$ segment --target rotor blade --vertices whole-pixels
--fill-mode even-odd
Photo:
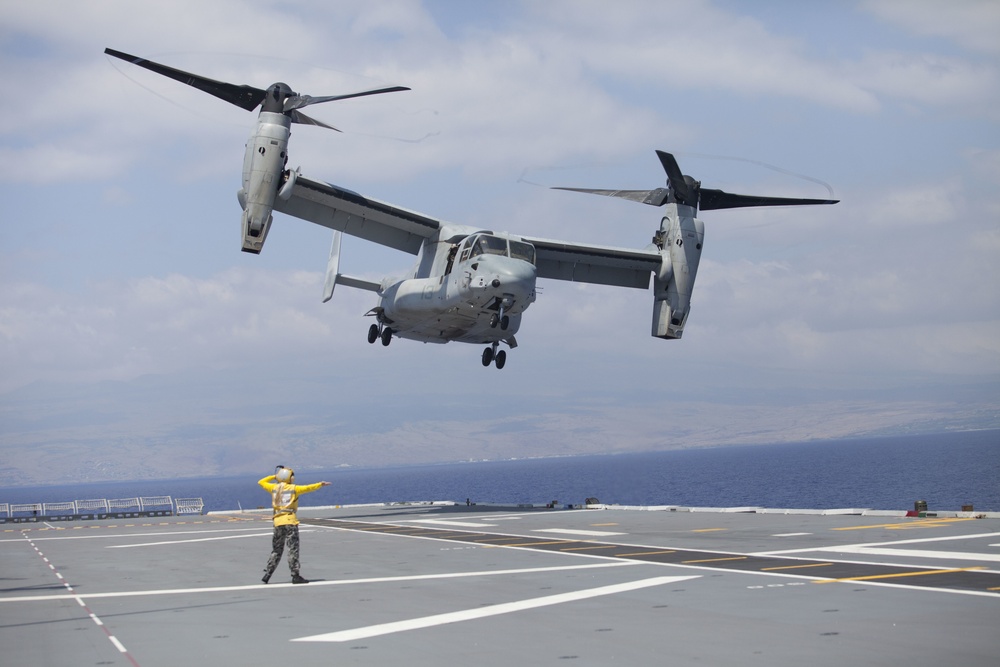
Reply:
[[[293,123],[318,126],[336,131],[341,132],[339,129],[320,121],[310,117],[297,110],[293,110],[290,112],[291,118]]]
[[[694,206],[698,204],[697,198],[691,191],[673,155],[656,149],[656,153],[668,177],[670,186],[673,190],[678,201],[683,204]]]
[[[659,188],[652,190],[616,190],[559,187],[553,187],[552,189],[587,193],[619,198],[625,199],[654,206],[661,206],[666,202],[669,192],[666,188]]]
[[[244,109],[251,111],[259,105],[266,95],[266,91],[246,85],[239,86],[232,84],[218,81],[169,67],[132,55],[106,48],[105,53],[193,87],[203,91]]]
[[[721,190],[702,188],[700,192],[700,210],[706,210],[751,207],[802,205],[836,204],[839,200],[804,199],[758,196],[727,193]]]
[[[399,86],[390,87],[370,90],[348,94],[318,97],[314,97],[307,95],[299,95],[289,98],[285,101],[284,108],[285,112],[295,109],[301,108],[309,105],[377,94],[411,90],[410,88]]]

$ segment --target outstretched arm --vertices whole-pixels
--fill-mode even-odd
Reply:
[[[329,486],[331,483],[327,481],[323,481],[308,485],[296,485],[296,492],[300,494],[307,493],[317,490],[322,487]]]

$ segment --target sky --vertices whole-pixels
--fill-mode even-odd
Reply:
[[[1000,4],[992,0],[861,0],[857,2],[694,0],[600,2],[560,0],[544,2],[409,1],[19,2],[0,0],[0,83],[7,94],[0,152],[0,483],[246,474],[283,463],[307,469],[594,453],[1000,427],[1000,30]],[[294,125],[289,159],[303,174],[448,221],[546,238],[640,248],[649,243],[660,213],[641,204],[549,189],[554,186],[648,190],[665,184],[655,149],[667,150],[704,186],[745,194],[840,199],[835,206],[705,211],[705,247],[683,340],[651,338],[652,291],[539,280],[540,297],[527,312],[504,370],[481,367],[479,346],[395,341],[387,348],[366,343],[373,294],[340,287],[329,304],[320,303],[330,231],[278,213],[261,256],[240,253],[238,189],[244,148],[256,115],[103,54],[106,46],[219,80],[263,88],[278,80],[314,97],[398,84],[413,90],[313,106],[308,113],[343,130]],[[347,237],[340,270],[375,280],[405,273],[413,257]]]

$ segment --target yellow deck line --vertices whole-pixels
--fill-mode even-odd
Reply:
[[[878,575],[874,575],[813,581],[820,584],[841,582],[873,580],[892,578],[897,578],[952,573],[987,569],[983,566],[977,566],[975,567],[950,569],[934,570],[916,571]]]
[[[827,562],[823,563],[814,563],[810,564],[794,565],[783,566],[763,568],[762,567],[761,571],[772,571],[779,570],[794,569],[818,567],[830,566],[832,563]]]
[[[740,556],[736,557],[729,557],[706,559],[694,560],[682,561],[683,564],[701,563],[714,562],[724,561],[743,560],[749,558],[746,556]]]
[[[515,540],[524,539],[524,536],[503,536],[501,537],[494,537],[486,539],[481,539],[471,540],[472,542],[479,543],[485,543],[494,541],[509,540]]]
[[[839,527],[830,529],[836,531],[861,530],[867,529],[880,528],[895,530],[896,529],[908,529],[926,527],[936,527],[950,523],[974,520],[976,519],[962,517],[942,517],[938,518],[925,518],[913,521],[901,521],[893,523]]]
[[[663,550],[661,551],[654,551],[642,552],[630,553],[616,554],[616,556],[621,557],[632,557],[652,555],[676,553],[676,550]]]
[[[595,545],[597,546],[575,547],[562,549],[559,551],[569,551],[590,550],[607,549],[616,548],[620,545]]]
[[[497,545],[484,545],[489,548],[508,547],[516,547],[537,546],[544,545],[567,544],[573,543],[572,541],[562,540],[557,540],[555,541],[547,541],[533,542],[517,543]]]

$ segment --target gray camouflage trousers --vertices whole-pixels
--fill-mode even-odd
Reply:
[[[299,559],[300,546],[298,525],[281,525],[274,527],[272,542],[272,551],[265,569],[265,573],[269,578],[276,568],[282,556],[286,543],[289,551],[287,559],[292,576],[299,575],[300,564]]]

